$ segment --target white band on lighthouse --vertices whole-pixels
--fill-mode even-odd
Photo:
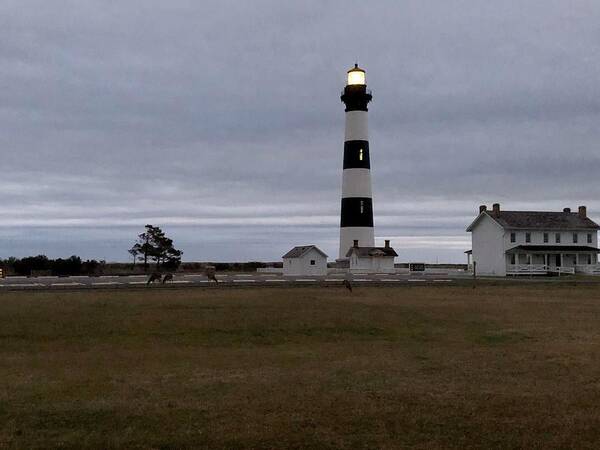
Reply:
[[[360,140],[368,141],[368,113],[365,111],[346,111],[345,130],[345,141]]]
[[[374,247],[373,227],[345,227],[341,228],[340,237],[340,249],[339,247],[340,258],[345,258],[348,251],[353,245],[354,240],[358,240],[361,247]]]
[[[343,171],[342,190],[342,198],[351,197],[367,197],[371,198],[372,195],[371,190],[371,175],[369,169],[357,168],[352,169],[346,169]]]

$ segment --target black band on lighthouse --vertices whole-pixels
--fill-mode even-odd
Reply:
[[[373,216],[372,199],[365,197],[352,197],[348,198],[342,198],[341,205],[341,227],[373,227]]]
[[[345,103],[346,107],[345,111],[368,111],[367,104],[372,100],[372,96],[371,92],[367,90],[365,85],[347,85],[344,90],[341,96],[341,100]]]
[[[362,140],[355,140],[353,141],[346,141],[344,144],[344,150],[343,169],[361,168],[370,169],[369,142]]]

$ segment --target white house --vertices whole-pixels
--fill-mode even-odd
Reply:
[[[471,257],[476,266],[477,274],[501,276],[516,274],[540,274],[563,273],[600,273],[600,268],[598,264],[597,231],[600,227],[587,216],[586,206],[580,206],[577,212],[571,212],[569,207],[560,212],[520,211],[504,211],[500,209],[500,204],[496,203],[490,212],[485,205],[480,206],[479,214],[466,231],[472,233],[472,244]]]
[[[292,249],[283,256],[283,276],[301,276],[306,275],[323,276],[327,274],[327,255],[314,245],[309,245],[305,246],[297,246]]]
[[[348,259],[349,269],[352,272],[373,272],[394,273],[394,258],[398,256],[394,249],[390,246],[390,241],[386,239],[384,247],[359,247],[359,240],[354,240],[354,245],[348,251],[346,255]]]

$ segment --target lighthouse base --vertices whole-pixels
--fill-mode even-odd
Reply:
[[[358,246],[365,247],[374,247],[374,231],[373,227],[340,227],[340,236],[339,259],[345,259],[349,250],[354,246],[356,240],[358,240]]]

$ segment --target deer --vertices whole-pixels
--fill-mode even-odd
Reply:
[[[214,266],[206,266],[205,271],[205,275],[207,276],[208,280],[211,280],[218,284],[218,280],[216,277],[216,270]]]
[[[148,285],[152,284],[158,281],[159,282],[160,282],[162,278],[162,274],[158,272],[153,272],[148,279],[147,284]]]

